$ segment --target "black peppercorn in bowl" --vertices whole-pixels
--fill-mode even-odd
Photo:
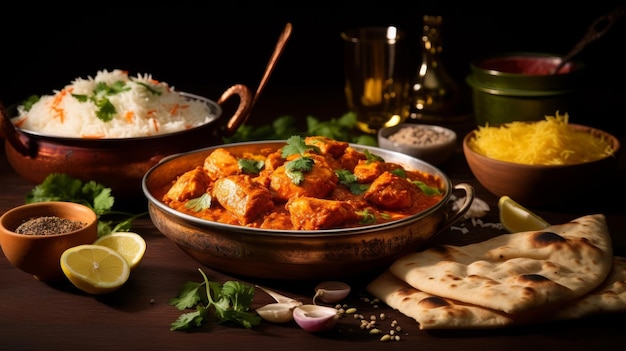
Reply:
[[[419,159],[436,166],[443,164],[450,158],[457,146],[457,134],[452,130],[441,126],[425,124],[404,123],[391,127],[382,128],[378,132],[378,142],[380,147],[390,150],[399,152]]]
[[[60,257],[65,250],[74,246],[93,243],[97,237],[97,216],[94,211],[85,205],[70,202],[52,201],[28,204],[16,207],[4,213],[0,218],[0,245],[5,256],[10,263],[17,268],[32,275],[40,281],[49,282],[61,281],[65,278],[60,266]]]

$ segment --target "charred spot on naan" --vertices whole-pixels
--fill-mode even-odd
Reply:
[[[560,243],[568,241],[563,237],[555,233],[551,232],[540,231],[534,236],[533,241],[542,246],[547,245],[549,245],[555,243]]]
[[[450,303],[444,299],[440,297],[436,296],[429,296],[419,301],[419,305],[423,307],[429,309],[450,306]]]

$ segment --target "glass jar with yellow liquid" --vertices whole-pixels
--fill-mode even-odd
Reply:
[[[357,125],[360,130],[366,133],[376,133],[378,129],[399,124],[408,117],[408,106],[409,78],[407,70],[407,63],[408,57],[404,33],[394,26],[387,27],[366,27],[353,29],[340,34],[344,40],[344,55],[345,93],[349,110],[355,112],[357,119]]]

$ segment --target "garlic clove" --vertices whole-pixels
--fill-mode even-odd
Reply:
[[[256,309],[256,312],[265,320],[276,323],[283,323],[291,321],[293,318],[293,309],[302,304],[300,303],[272,303]]]
[[[349,294],[351,290],[350,286],[345,283],[337,281],[329,281],[318,284],[315,288],[315,295],[313,299],[314,305],[317,298],[326,303],[335,303],[340,301],[346,298]]]
[[[301,328],[309,332],[319,332],[328,330],[333,328],[337,322],[340,316],[338,310],[331,307],[315,305],[302,305],[294,308],[293,311],[293,318]]]
[[[294,299],[280,294],[271,290],[265,288],[258,285],[255,285],[256,288],[260,289],[272,297],[276,302],[281,303],[289,303],[302,304],[302,303]]]

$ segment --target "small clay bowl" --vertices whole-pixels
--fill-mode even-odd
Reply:
[[[65,278],[60,266],[60,257],[65,250],[74,246],[93,243],[97,237],[97,216],[93,210],[84,205],[68,202],[53,201],[28,204],[16,207],[4,213],[0,218],[0,244],[3,252],[8,261],[17,268],[32,275],[40,281],[49,282],[61,281]],[[41,217],[55,217],[85,224],[79,229],[59,234],[23,234],[16,231],[23,223]]]
[[[457,145],[457,135],[453,130],[435,125],[407,123],[402,123],[395,126],[380,129],[378,133],[378,142],[380,147],[390,150],[399,152],[416,158],[437,166],[446,162],[452,155]],[[390,139],[390,136],[405,129],[412,132],[406,134],[407,136],[416,135],[416,138],[409,138],[405,139],[401,142]]]
[[[561,207],[570,204],[585,201],[593,201],[593,197],[598,194],[596,185],[605,184],[609,178],[609,173],[616,169],[620,143],[616,137],[604,131],[584,125],[570,124],[573,129],[590,133],[595,136],[602,137],[609,143],[614,151],[614,155],[590,162],[566,165],[530,165],[503,161],[491,158],[476,152],[470,145],[470,141],[475,138],[476,129],[466,135],[463,141],[463,151],[470,169],[480,184],[490,192],[498,197],[506,195],[523,205],[529,207]]]

